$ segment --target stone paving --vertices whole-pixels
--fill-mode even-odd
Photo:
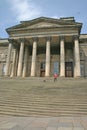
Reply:
[[[87,130],[87,116],[77,117],[23,117],[7,116],[0,116],[0,130]]]

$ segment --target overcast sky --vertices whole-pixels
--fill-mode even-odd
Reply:
[[[7,38],[8,36],[5,30],[7,28],[15,25],[20,23],[20,21],[24,21],[33,19],[39,17],[43,16],[46,17],[51,17],[60,19],[58,18],[63,17],[74,17],[77,22],[79,22],[83,23],[82,32],[80,33],[87,33],[87,0],[0,0],[0,37],[3,38]]]

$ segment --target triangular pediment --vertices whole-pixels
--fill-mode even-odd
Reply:
[[[31,29],[32,28],[41,28],[54,27],[61,27],[61,25],[60,24],[56,24],[47,22],[42,22],[34,24],[26,27]]]
[[[75,22],[74,18],[71,18],[73,17],[66,19],[68,18],[64,19],[66,18],[57,19],[44,17],[42,17],[28,21],[21,21],[21,24],[17,25],[7,29],[7,33],[8,32],[12,30],[17,30],[21,29],[21,30],[25,29],[29,29],[42,28],[57,27],[65,27],[68,26],[66,27],[70,26],[68,27],[72,26],[70,27],[75,26],[80,26],[83,24]]]

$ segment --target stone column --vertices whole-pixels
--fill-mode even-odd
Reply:
[[[22,77],[26,77],[27,75],[27,70],[28,58],[28,46],[25,46],[25,49],[24,60],[23,72]]]
[[[61,37],[60,40],[60,75],[61,77],[65,77],[65,54],[64,41],[64,37]]]
[[[34,40],[33,43],[32,58],[31,69],[31,75],[32,77],[35,76],[36,68],[36,60],[37,48],[37,38],[32,39]]]
[[[50,42],[51,38],[49,37],[47,37],[46,42],[46,61],[45,72],[45,76],[50,76]]]
[[[5,76],[8,76],[9,74],[10,62],[11,56],[12,44],[13,43],[9,43],[8,52],[6,64],[6,67]],[[11,42],[11,41],[10,40],[10,42]]]
[[[23,62],[24,50],[24,39],[20,39],[21,42],[20,49],[19,57],[18,66],[17,76],[22,76],[22,70]]]
[[[74,67],[74,77],[80,77],[81,76],[80,67],[80,56],[79,43],[78,36],[75,36],[74,39],[74,56],[75,60]]]
[[[19,46],[17,46],[16,49],[16,55],[15,68],[15,76],[17,76],[18,65],[19,55]]]
[[[10,77],[16,76],[15,75],[15,71],[16,61],[16,57],[17,51],[15,47],[13,57],[12,70]]]

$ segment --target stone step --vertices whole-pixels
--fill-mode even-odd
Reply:
[[[40,103],[39,102],[45,103],[44,102],[60,103],[69,103],[67,102],[71,103],[69,102],[75,103],[79,103],[79,102],[83,103],[83,104],[87,102],[87,99],[72,99],[74,98],[70,99],[71,98],[67,99],[60,99],[62,98],[54,99],[56,98],[51,99],[50,97],[45,99],[46,98],[35,98],[31,97],[30,99],[30,97],[24,98],[19,97],[18,99],[18,96],[13,98],[9,97],[8,99],[8,97],[4,97],[0,98],[0,101],[7,102],[8,101],[9,102],[13,101],[20,102],[28,103],[26,102],[34,102],[32,101]]]
[[[0,94],[2,94],[3,95],[3,93],[6,93],[9,94],[10,92],[12,94],[15,96],[15,95],[19,95],[19,94],[26,94],[26,96],[28,96],[28,94],[32,95],[34,93],[34,94],[40,94],[40,91],[42,95],[50,95],[51,97],[50,92],[52,94],[52,91],[53,91],[53,95],[52,96],[54,95],[54,97],[59,95],[59,96],[64,96],[65,95],[67,96],[67,94],[70,96],[70,95],[79,97],[79,96],[86,96],[86,91],[87,91],[87,89],[86,90],[84,90],[85,92],[82,92],[82,90],[81,91],[79,91],[79,93],[77,92],[74,93],[75,92],[71,93],[72,91],[75,91],[75,90],[68,90],[68,88],[65,91],[64,88],[60,90],[54,89],[53,90],[50,90],[49,91],[47,90],[47,92],[46,92],[46,90],[44,90],[42,89],[42,90],[37,89],[37,90],[28,90],[25,88],[26,89],[26,92],[23,89],[22,92],[19,90],[16,89],[16,90],[10,90],[9,92],[8,90],[4,89],[4,90],[0,90]],[[19,93],[18,91],[20,91]],[[21,88],[18,88],[21,89]],[[63,94],[63,95],[60,95]],[[37,91],[35,92],[35,91]],[[47,93],[45,94],[45,93]],[[9,89],[9,88],[8,88]],[[78,88],[79,89],[79,88]],[[68,90],[68,91],[67,91]],[[23,92],[24,91],[24,92]],[[41,92],[42,91],[42,92]]]
[[[35,116],[33,117],[43,117],[41,116],[48,117],[53,117],[64,116],[68,116],[66,117],[70,116],[71,118],[71,116],[76,117],[80,117],[78,116],[82,117],[80,116],[86,116],[87,114],[85,113],[80,113],[82,112],[78,113],[80,112],[76,113],[69,113],[71,112],[65,113],[67,112],[63,113],[65,112],[57,113],[39,113],[35,112],[31,113],[31,112],[27,114],[28,113],[24,114],[26,113],[20,113],[22,114],[18,113],[6,112],[0,112],[0,115],[5,115],[12,116],[16,116],[19,117],[17,116],[21,117],[20,116],[24,117],[22,116],[27,117],[33,116],[31,117]]]
[[[16,102],[11,101],[7,101],[3,102],[5,101],[0,101],[0,106],[10,106],[8,105],[12,106],[10,105],[15,106],[23,106],[21,105],[30,106],[50,106],[57,107],[61,106],[59,107],[64,106],[73,106],[78,107],[76,106],[80,107],[84,107],[83,106],[87,108],[87,102],[84,102],[80,103],[82,102],[77,103],[73,102],[57,102],[51,103],[53,102],[46,102],[48,103],[44,102],[37,102],[33,101],[29,102],[21,102],[23,101],[19,102],[21,101],[18,102],[14,101]]]
[[[2,114],[9,115],[22,116],[32,116],[30,115],[35,116],[41,115],[42,117],[42,115],[47,116],[54,116],[67,115],[67,116],[70,115],[77,115],[75,116],[79,115],[77,116],[81,115],[79,116],[83,115],[87,115],[87,111],[83,111],[85,110],[81,111],[77,110],[73,111],[74,110],[70,111],[72,110],[64,110],[52,111],[46,110],[44,111],[40,109],[36,109],[33,111],[31,110],[33,109],[26,111],[21,110],[17,111],[16,109],[16,111],[12,110],[4,110],[0,111],[0,116]]]
[[[65,113],[67,112],[63,112],[59,113],[61,112],[57,113],[42,113],[38,112],[40,113],[36,112],[30,112],[29,114],[29,112],[25,114],[23,111],[23,113],[9,112],[5,111],[7,112],[3,111],[1,111],[0,114],[1,115],[15,116],[23,116],[21,117],[25,116],[23,117],[27,116],[25,117],[29,116],[27,117],[32,116],[36,117],[34,116],[39,117],[37,116],[41,117],[39,116],[43,117],[41,116],[47,116],[45,117],[52,116],[50,117],[54,116],[52,117],[56,116],[54,117],[61,116],[81,116],[82,114],[82,116],[87,114],[83,113],[71,113],[69,112]]]
[[[85,81],[80,79],[79,80],[70,79],[68,80],[63,80],[61,79],[54,83],[53,80],[53,78],[47,78],[45,83],[43,80],[45,78],[30,78],[24,79],[18,78],[20,79],[0,79],[0,114],[12,115],[21,116],[28,116],[32,115],[39,116],[37,115],[51,116],[70,115],[87,115],[87,88],[85,84],[86,80]],[[82,85],[79,84],[80,80]],[[78,85],[77,83],[78,81]]]
[[[49,107],[54,108],[57,109],[55,108],[68,107],[66,108],[72,107],[79,108],[83,108],[87,109],[87,105],[79,104],[61,104],[63,105],[57,104],[32,104],[34,103],[30,104],[15,104],[17,103],[13,104],[8,104],[2,103],[1,105],[0,103],[0,108],[2,106],[6,106],[6,107],[10,106],[17,107],[21,107],[25,106],[25,108],[28,107],[37,107],[38,106],[42,107],[46,107],[50,108]]]
[[[62,109],[67,110],[68,107],[68,110],[74,110],[72,111],[77,110],[81,110],[82,109],[86,110],[87,108],[83,107],[82,108],[80,107],[77,108],[77,107],[74,108],[73,106],[69,106],[55,107],[41,106],[20,106],[12,105],[8,106],[4,105],[1,105],[0,107],[0,111],[1,110],[7,109],[6,110],[8,109],[11,110],[24,110],[24,111],[28,110],[32,110],[33,112],[33,108],[35,110],[36,109],[49,110],[54,110],[55,111],[59,109],[64,110]]]
[[[19,100],[24,100],[24,101],[33,99],[36,100],[42,100],[42,101],[46,100],[50,101],[48,100],[54,101],[58,101],[56,100],[61,101],[87,101],[87,96],[80,97],[82,96],[78,97],[71,97],[73,96],[66,98],[68,97],[63,96],[65,97],[61,96],[63,97],[57,96],[56,97],[54,96],[50,97],[49,95],[47,96],[41,96],[41,95],[37,97],[36,95],[30,96],[32,95],[26,96],[26,94],[22,96],[20,94],[18,95],[9,95],[11,96],[7,95],[6,96],[4,95],[0,95],[0,99],[3,100],[1,99],[6,100],[7,99],[8,100],[12,100],[10,99],[15,100],[17,98]]]
[[[17,112],[17,111],[21,112],[19,111],[26,111],[24,112],[29,111],[36,111],[36,110],[40,111],[44,111],[57,112],[61,110],[61,111],[65,110],[66,111],[83,111],[87,112],[87,106],[85,109],[84,105],[81,109],[81,107],[67,106],[59,107],[55,107],[41,106],[16,106],[12,105],[8,106],[3,105],[1,106],[0,107],[0,111],[5,111],[3,110],[9,111],[7,110],[11,111],[12,111],[12,110]]]
[[[83,100],[77,99],[78,100],[70,99],[72,100],[68,99],[70,100],[66,99],[67,100],[55,99],[57,100],[53,99],[53,100],[50,99],[46,100],[48,99],[44,99],[38,98],[40,99],[34,98],[34,100],[31,96],[31,99],[27,98],[25,99],[21,99],[20,96],[18,100],[18,97],[12,98],[7,99],[9,98],[4,98],[3,96],[2,100],[0,97],[0,101],[3,102],[8,102],[6,101],[11,102],[15,101],[14,102],[16,101],[17,103],[21,102],[24,103],[33,102],[42,103],[40,102],[44,103],[45,102],[50,103],[48,102],[55,103],[71,103],[69,102],[74,103],[80,103],[78,102],[85,104],[83,103],[87,103],[87,100]]]

